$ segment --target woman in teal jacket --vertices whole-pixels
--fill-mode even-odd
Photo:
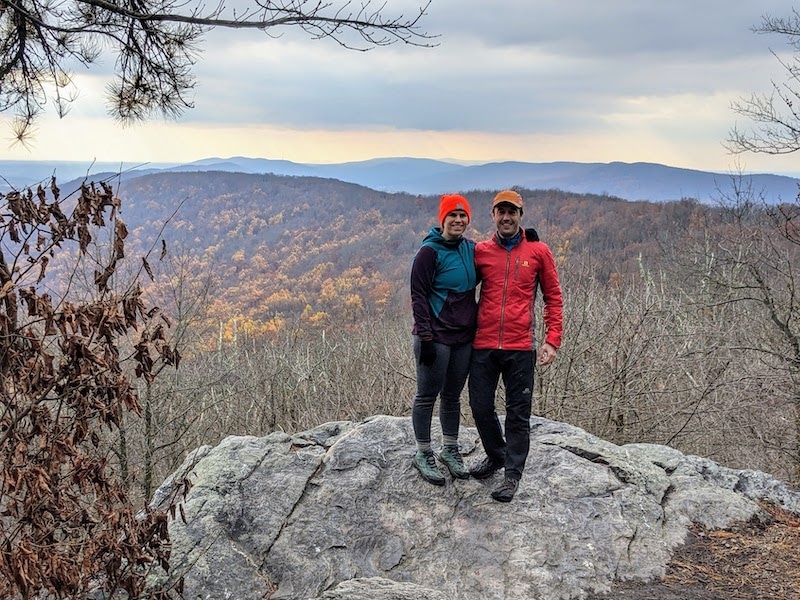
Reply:
[[[433,227],[426,236],[413,261],[410,282],[413,319],[413,348],[417,366],[417,390],[411,410],[417,449],[413,463],[424,479],[436,485],[444,485],[445,479],[436,462],[437,456],[454,478],[469,478],[458,448],[458,436],[460,424],[460,397],[468,374],[476,322],[477,305],[475,299],[476,277],[474,263],[474,242],[463,237],[471,218],[469,203],[462,195],[449,194],[441,197],[439,212],[440,227]],[[431,422],[437,396],[440,400],[439,415],[442,432],[442,447],[438,455],[434,454],[431,444]]]

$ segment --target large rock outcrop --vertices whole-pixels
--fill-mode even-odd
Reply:
[[[229,437],[215,447],[199,447],[158,490],[152,504],[161,506],[186,476],[193,484],[181,507],[186,519],[171,520],[172,577],[184,576],[184,598],[251,600],[309,599],[348,600],[569,599],[607,590],[615,579],[651,579],[663,574],[673,549],[682,543],[691,522],[715,528],[763,514],[757,500],[772,502],[800,514],[800,495],[765,473],[727,469],[707,459],[685,455],[669,447],[645,444],[614,445],[567,424],[532,418],[531,451],[518,494],[508,505],[494,502],[488,493],[501,474],[487,481],[457,480],[439,488],[424,482],[410,464],[414,443],[410,418],[377,416],[358,423],[336,422],[293,436],[278,432],[264,437]],[[475,429],[462,428],[460,443],[468,461],[483,457]]]

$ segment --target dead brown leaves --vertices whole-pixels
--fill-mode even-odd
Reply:
[[[158,310],[146,307],[138,284],[122,292],[114,292],[109,284],[125,254],[126,225],[116,216],[121,204],[108,184],[83,186],[71,217],[64,214],[54,180],[48,195],[44,189],[0,195],[0,463],[0,598],[78,597],[93,589],[104,589],[110,598],[123,591],[130,597],[142,597],[147,571],[155,566],[166,569],[169,553],[166,513],[149,512],[136,515],[101,443],[105,432],[119,427],[123,411],[139,412],[139,402],[120,353],[121,342],[131,336],[138,336],[132,358],[136,375],[151,381],[155,367],[178,364],[181,356],[168,344],[164,329],[169,323]],[[80,256],[87,256],[97,231],[114,224],[111,249],[94,273],[95,293],[91,299],[76,302],[53,298],[41,284],[46,280],[48,266],[61,259],[64,246],[76,243]]]
[[[764,505],[768,519],[755,518],[722,531],[707,531],[697,527],[692,530],[690,540],[676,555],[664,580],[667,585],[676,586],[689,584],[702,586],[707,591],[725,598],[736,599],[769,598],[773,600],[800,600],[800,516],[790,514],[773,505]]]

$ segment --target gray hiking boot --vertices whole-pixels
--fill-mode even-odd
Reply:
[[[510,502],[514,496],[518,488],[519,482],[518,480],[507,477],[505,477],[502,483],[499,484],[491,493],[492,498],[501,502]]]
[[[489,477],[504,466],[502,462],[493,459],[487,456],[480,462],[472,466],[469,470],[469,474],[476,479],[484,479]]]
[[[438,455],[439,460],[443,463],[453,477],[459,479],[468,479],[470,475],[464,465],[462,457],[457,446],[455,445],[445,444]]]
[[[415,455],[412,461],[413,465],[420,473],[423,479],[435,485],[445,485],[445,478],[437,466],[435,457],[433,451],[424,451],[418,450]]]

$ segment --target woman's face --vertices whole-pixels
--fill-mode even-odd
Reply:
[[[447,239],[455,239],[463,235],[469,222],[469,219],[465,211],[460,209],[449,212],[444,219],[442,226],[442,235]]]

